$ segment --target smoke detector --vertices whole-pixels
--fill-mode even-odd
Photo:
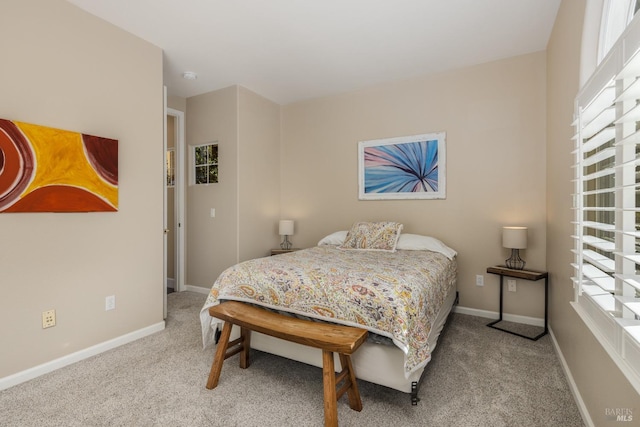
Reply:
[[[187,71],[182,74],[182,77],[187,80],[196,80],[198,76],[197,75],[195,72],[189,71]]]

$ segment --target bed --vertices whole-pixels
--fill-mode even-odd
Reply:
[[[368,329],[370,337],[352,357],[357,378],[411,394],[413,404],[417,403],[417,392],[420,379],[450,312],[457,299],[456,282],[456,252],[437,239],[425,236],[401,233],[402,224],[390,222],[379,223],[357,223],[348,231],[337,232],[323,238],[316,247],[242,262],[224,271],[213,285],[200,314],[205,348],[215,342],[215,334],[221,322],[209,315],[208,308],[225,300],[234,300],[256,305],[262,308],[312,320],[333,322]],[[251,342],[252,348],[320,367],[322,366],[321,353],[316,349],[254,333]]]

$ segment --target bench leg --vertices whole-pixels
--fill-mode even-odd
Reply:
[[[229,340],[233,324],[229,322],[225,322],[223,328],[218,344],[207,383],[206,388],[211,390],[217,386],[224,360],[240,352],[239,361],[240,368],[244,369],[248,367],[250,363],[249,357],[250,351],[250,337],[251,331],[245,328],[241,328],[241,337],[231,342]]]
[[[242,349],[240,353],[240,357],[239,364],[240,368],[244,369],[248,368],[250,362],[249,358],[250,350],[250,346],[251,330],[241,327],[241,344]]]
[[[212,365],[206,388],[211,390],[217,386],[223,363],[226,357],[226,353],[229,342],[230,333],[233,325],[229,322],[225,322]]]
[[[333,352],[322,349],[323,365],[323,376],[324,398],[324,423],[325,427],[338,427],[337,416],[336,378],[335,374]]]
[[[346,369],[348,373],[348,377],[347,379],[350,383],[349,387],[347,391],[350,407],[354,410],[359,412],[363,409],[362,403],[353,368],[350,356],[343,354],[339,354],[343,372]]]

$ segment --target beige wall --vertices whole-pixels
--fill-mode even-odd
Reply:
[[[242,87],[234,86],[228,88],[189,98],[186,105],[187,151],[194,145],[217,141],[219,145],[219,184],[188,186],[187,195],[187,285],[209,288],[222,271],[240,261],[267,255],[278,241],[277,231],[274,227],[278,220],[279,210],[279,180],[280,106]],[[210,218],[210,208],[216,208],[216,218]]]
[[[0,73],[0,117],[119,139],[119,213],[0,214],[0,291],[0,339],[1,345],[0,378],[155,324],[162,323],[162,160],[162,50],[84,12],[64,0],[4,0],[0,17],[0,39],[4,40]],[[57,312],[57,326],[43,331],[41,325],[41,312],[52,308]],[[105,296],[116,295],[116,310],[105,312]]]
[[[217,141],[219,149],[219,182],[215,184],[201,185],[187,185],[187,207],[186,242],[187,246],[186,269],[186,281],[187,285],[210,287],[217,276],[227,267],[237,262],[238,242],[237,243],[238,219],[237,140],[238,136],[237,87],[234,86],[187,99],[186,123],[187,159],[191,163],[193,146]],[[210,217],[210,208],[215,208],[216,212],[215,218]],[[191,169],[187,168],[187,176],[191,175]]]
[[[529,248],[522,253],[530,269],[544,269],[546,237],[545,164],[545,54],[540,52],[441,74],[381,85],[365,90],[283,106],[282,131],[282,215],[297,221],[293,244],[302,247],[315,245],[320,238],[333,231],[348,229],[355,220],[394,220],[404,223],[404,232],[435,236],[458,251],[460,304],[467,307],[497,312],[498,308],[498,277],[486,274],[486,267],[503,263],[510,253],[501,247],[501,226],[506,225],[524,225],[529,227]],[[357,141],[418,134],[446,131],[447,181],[447,200],[359,201],[357,182]],[[541,285],[522,282],[515,293],[505,293],[505,313],[543,318],[543,290]],[[485,275],[485,287],[477,287],[474,280],[477,274]]]
[[[580,51],[585,3],[564,0],[560,8],[547,51],[548,70],[547,103],[548,112],[547,151],[547,249],[547,260],[551,283],[550,312],[552,330],[593,422],[596,426],[617,425],[621,423],[606,419],[605,408],[631,408],[635,411],[639,410],[640,397],[628,382],[570,305],[574,292],[570,278],[573,272],[570,266],[572,259],[571,249],[572,219],[571,200],[573,171],[571,167],[573,160],[571,153],[573,146],[571,139],[573,132],[571,125],[573,113],[573,103],[579,88],[580,64]],[[640,425],[640,416],[634,413],[634,422],[624,425]]]
[[[186,111],[187,99],[182,97],[169,95],[167,97],[167,107],[170,108],[180,111],[184,113]]]
[[[270,248],[279,247],[277,224],[279,219],[280,207],[280,105],[262,97],[243,87],[239,87],[239,162],[238,166],[239,188],[239,257],[241,261],[268,255]]]

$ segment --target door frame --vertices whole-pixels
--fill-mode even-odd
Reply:
[[[167,145],[166,139],[167,125],[167,116],[172,116],[175,120],[175,170],[176,178],[174,189],[174,215],[176,223],[175,230],[175,239],[174,262],[176,274],[175,291],[180,292],[186,289],[185,280],[185,242],[186,236],[185,229],[186,225],[185,210],[185,188],[186,180],[185,147],[186,143],[185,138],[185,113],[176,109],[165,107],[164,124],[165,133],[164,150],[166,157]],[[166,297],[167,279],[166,275],[167,265],[167,251],[165,250],[163,259],[165,276],[163,289],[164,297],[164,316],[166,319]],[[165,229],[167,229],[166,178],[166,160],[164,177],[165,181],[165,200],[164,207]],[[166,232],[165,234],[165,249],[166,247]]]
[[[186,223],[185,212],[186,165],[185,160],[185,113],[175,109],[167,108],[167,115],[174,117],[176,121],[175,125],[176,135],[175,141],[176,147],[176,172],[175,195],[175,216],[177,225],[175,239],[176,243],[175,260],[174,259],[177,272],[176,283],[176,293],[185,290],[185,241],[186,237],[185,228]]]

